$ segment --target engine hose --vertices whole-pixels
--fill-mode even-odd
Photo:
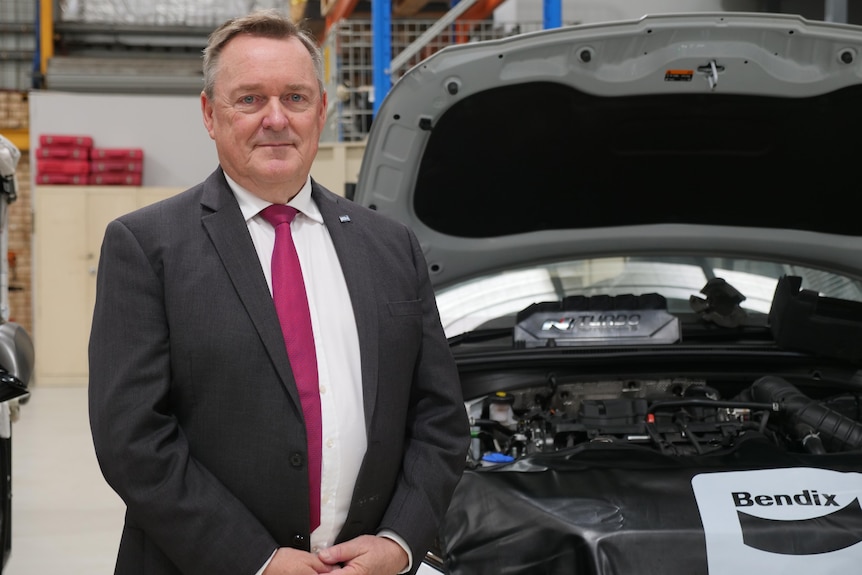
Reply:
[[[818,434],[825,448],[830,452],[850,450],[862,448],[862,424],[833,410],[806,396],[794,386],[782,378],[775,376],[763,376],[751,385],[752,396],[757,401],[778,403],[785,414],[791,418],[790,423],[796,426],[801,424],[809,426]]]
[[[826,453],[822,440],[816,430],[805,424],[797,424],[795,427],[796,436],[808,452],[814,454],[822,454]]]

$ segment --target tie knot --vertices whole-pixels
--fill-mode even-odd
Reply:
[[[290,206],[278,204],[273,204],[264,209],[260,213],[263,218],[267,221],[274,227],[284,223],[290,223],[296,215],[298,211],[294,208]]]

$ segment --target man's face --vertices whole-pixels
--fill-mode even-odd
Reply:
[[[326,95],[321,93],[311,56],[299,39],[293,38],[283,40],[240,35],[228,41],[222,50],[216,72],[212,100],[201,94],[204,122],[210,136],[215,142],[220,163],[227,174],[239,184],[258,196],[275,203],[285,202],[296,194],[305,182],[318,148],[318,141],[325,122]]]

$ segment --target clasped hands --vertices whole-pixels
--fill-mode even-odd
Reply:
[[[408,559],[406,552],[394,541],[385,537],[364,535],[322,550],[316,554],[290,548],[279,548],[270,563],[264,571],[262,575],[311,575],[327,573],[346,575],[395,575],[407,567]]]

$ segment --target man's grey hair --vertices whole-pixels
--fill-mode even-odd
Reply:
[[[296,38],[300,40],[311,56],[316,72],[321,93],[323,92],[323,57],[319,45],[310,32],[300,27],[286,16],[274,9],[255,11],[247,15],[230,19],[211,33],[206,47],[203,51],[203,70],[204,92],[209,99],[213,99],[215,77],[218,71],[221,51],[230,40],[240,34],[275,39],[283,39]]]

